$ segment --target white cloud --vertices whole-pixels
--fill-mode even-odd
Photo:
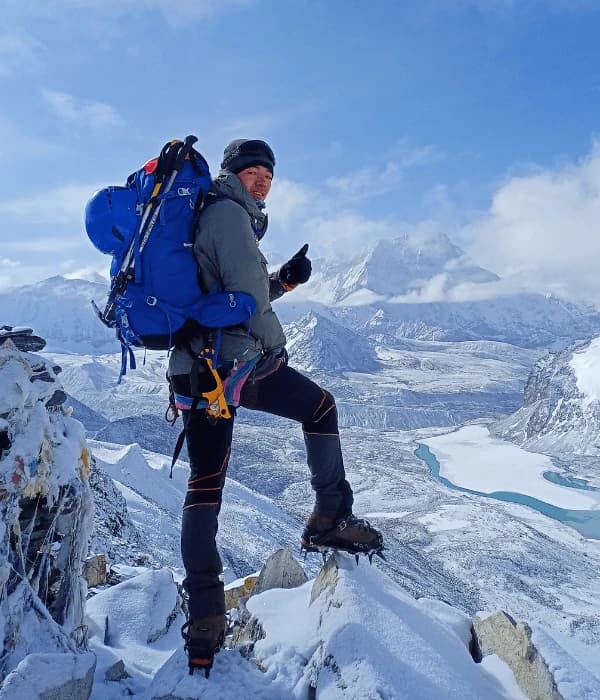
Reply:
[[[345,205],[345,200],[299,182],[285,179],[275,178],[268,202],[268,210],[271,228],[277,229],[277,238],[270,237],[267,245],[283,244],[281,233],[287,238],[286,244],[309,242],[314,255],[346,254],[359,249],[373,240],[397,236],[403,229],[403,225],[400,221],[391,219],[375,219],[366,216]]]
[[[519,277],[511,277],[488,282],[465,282],[452,287],[448,286],[448,277],[446,273],[440,273],[429,280],[421,287],[405,295],[400,295],[389,299],[389,303],[422,303],[445,302],[472,302],[490,300],[505,296],[536,291],[524,280]]]
[[[298,224],[306,215],[315,199],[315,193],[303,184],[287,179],[275,178],[269,198],[268,209],[270,219],[280,228],[288,228]]]
[[[64,121],[88,128],[102,128],[118,126],[124,122],[113,107],[105,103],[83,100],[67,93],[46,89],[42,93],[43,99],[53,112]]]
[[[101,185],[67,185],[34,195],[0,202],[0,214],[4,222],[11,221],[20,223],[53,225],[76,224],[83,226],[83,214],[87,201],[94,192],[99,189]]]
[[[516,276],[527,279],[531,286],[575,297],[600,300],[600,277],[598,270],[600,255],[600,143],[595,143],[587,156],[576,163],[553,169],[543,170],[527,175],[511,178],[498,189],[494,196],[490,210],[462,233],[472,241],[469,252],[477,262],[504,276]]]
[[[424,283],[423,286],[406,294],[391,298],[389,303],[429,303],[448,300],[447,277],[447,273],[440,273]]]
[[[81,267],[79,261],[69,260],[64,262],[61,268],[61,274],[68,279],[80,279],[92,282],[100,282],[109,284],[108,268],[106,264],[102,265],[88,265]]]
[[[397,222],[385,220],[374,220],[351,211],[346,211],[335,215],[314,217],[306,221],[303,232],[305,240],[312,242],[321,254],[342,253],[346,254],[350,251],[359,249],[370,242],[375,240],[394,237],[399,233],[399,226]]]
[[[97,252],[87,240],[84,234],[75,234],[69,237],[48,237],[37,240],[22,240],[20,255],[4,267],[0,257],[0,291],[10,288],[32,283],[59,274],[69,278],[84,279],[108,284],[108,271],[110,263],[110,257]],[[2,243],[3,249],[5,245],[4,239]]]
[[[382,159],[379,165],[357,169],[343,176],[332,177],[326,182],[336,195],[350,201],[356,201],[387,193],[392,191],[402,184],[405,174],[412,168],[425,166],[439,159],[442,155],[435,146],[431,145],[420,147],[411,147],[405,139],[400,139]]]
[[[34,264],[27,264],[21,261],[18,265],[2,268],[0,272],[0,292],[12,287],[15,287],[30,283],[35,280],[39,280],[51,275],[46,266]],[[6,319],[0,318],[0,322],[6,322]]]
[[[53,235],[37,235],[32,235],[22,236],[16,239],[9,239],[2,242],[3,248],[13,253],[42,255],[49,254],[63,254],[64,252],[79,248],[84,240],[84,234],[78,236],[77,234],[61,236]],[[55,271],[55,260],[51,259],[47,265]]]
[[[8,268],[9,267],[13,268],[19,266],[20,262],[9,258],[0,256],[0,267]]]
[[[396,187],[400,180],[403,172],[399,165],[395,163],[389,162],[378,168],[365,168],[352,172],[349,176],[331,178],[326,182],[335,192],[346,199],[353,200],[364,199],[391,191]]]

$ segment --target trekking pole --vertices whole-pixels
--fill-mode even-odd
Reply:
[[[154,205],[157,197],[162,194],[166,194],[171,188],[194,144],[199,139],[192,135],[188,135],[183,142],[180,142],[174,160],[172,172],[165,185],[163,178],[156,183],[148,203],[144,211],[140,225],[140,237],[139,252],[142,252],[158,218],[163,200],[159,198],[158,203]],[[123,293],[135,267],[135,260],[134,256],[135,236],[128,249],[122,264],[114,280],[105,309],[100,318],[107,325],[112,325],[112,318],[118,297]],[[163,149],[163,153],[168,157],[168,152]],[[170,142],[169,147],[177,142]]]
[[[164,188],[161,188],[160,194],[167,193],[171,188],[173,183],[183,166],[185,160],[191,151],[194,143],[198,140],[195,136],[189,134],[179,148],[176,156],[172,172]],[[142,252],[145,246],[158,217],[163,201],[161,198],[154,208],[148,224],[144,231],[143,224],[143,220],[140,228],[141,234],[139,251]]]

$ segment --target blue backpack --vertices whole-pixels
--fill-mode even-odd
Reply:
[[[122,346],[121,376],[126,372],[128,355],[132,369],[136,366],[131,346],[160,350],[167,350],[199,333],[248,323],[256,308],[255,300],[251,295],[241,292],[224,292],[217,289],[204,293],[199,284],[197,263],[193,253],[194,228],[211,185],[209,167],[203,156],[192,147],[197,138],[189,135],[184,142],[172,141],[166,144],[159,156],[129,176],[124,187],[111,186],[96,192],[85,207],[85,224],[87,233],[94,246],[102,252],[113,256],[111,268],[111,288],[106,306],[103,312],[92,302],[99,318],[107,326],[115,329]]]

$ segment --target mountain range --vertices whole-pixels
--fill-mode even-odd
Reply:
[[[449,472],[442,479],[422,456],[421,446],[433,436],[457,435],[454,447],[461,456],[466,448],[459,428],[466,423],[483,423],[493,434],[481,451],[476,445],[473,474],[480,479],[487,471],[486,455],[499,446],[526,464],[532,450],[547,451],[565,501],[571,488],[598,490],[600,475],[593,463],[600,401],[594,377],[598,354],[598,312],[537,294],[502,295],[490,300],[458,301],[450,290],[467,284],[486,288],[499,282],[493,274],[475,266],[443,236],[419,236],[378,243],[353,262],[323,264],[307,290],[320,297],[278,302],[276,309],[285,321],[291,363],[330,389],[337,399],[346,472],[355,492],[355,510],[384,532],[387,558],[372,575],[347,573],[352,598],[341,599],[342,610],[351,611],[357,621],[351,649],[366,635],[370,610],[390,609],[393,588],[402,589],[401,627],[417,615],[408,595],[453,621],[481,610],[503,609],[547,637],[565,699],[594,698],[600,626],[598,615],[598,541],[584,536],[567,521],[522,502],[507,502],[498,494],[456,487]],[[162,418],[168,401],[165,378],[166,352],[150,352],[117,384],[120,362],[117,343],[88,307],[90,297],[100,301],[106,290],[102,283],[54,278],[0,295],[1,323],[32,327],[49,341],[44,356],[67,392],[74,416],[85,425],[92,458],[96,511],[92,547],[109,555],[113,572],[125,585],[95,592],[87,607],[92,643],[99,660],[94,700],[128,692],[142,697],[158,667],[181,642],[168,626],[180,613],[173,609],[177,591],[169,570],[182,577],[178,543],[182,503],[187,485],[188,465],[180,460],[169,480],[169,458],[179,426],[169,428]],[[275,548],[297,548],[298,535],[313,504],[301,429],[277,418],[240,409],[218,534],[226,584],[256,571]],[[149,599],[166,621],[158,649],[123,599],[135,610],[147,609]],[[294,636],[299,626],[285,615],[295,608],[294,598],[281,604],[287,660],[308,642]],[[223,652],[215,671],[226,697],[228,673],[239,680],[247,668]],[[425,621],[403,643],[402,653],[414,653],[422,632],[438,649],[441,632]],[[108,683],[104,674],[122,653],[134,679]],[[414,697],[425,697],[432,669],[414,676]],[[285,676],[287,661],[279,662],[275,645],[263,661]],[[547,476],[522,474],[514,484],[539,486]],[[181,678],[178,653],[167,665],[169,679]],[[135,633],[136,644],[121,650],[114,640]],[[8,396],[14,380],[6,365],[0,376]],[[315,575],[321,562],[310,559],[304,564],[308,575]],[[379,623],[372,641],[379,644],[388,639]],[[596,517],[592,506],[576,517]],[[437,283],[440,299],[427,301]],[[389,698],[404,676],[392,680]],[[29,451],[38,455],[41,446],[31,444]],[[339,690],[352,698],[353,687]],[[454,481],[460,484],[460,459]],[[471,680],[468,692],[480,692]],[[335,670],[325,658],[322,668]],[[368,653],[368,668],[377,667]],[[3,417],[5,432],[13,426]],[[256,680],[250,690],[264,687]]]
[[[499,281],[495,274],[477,266],[443,234],[414,233],[391,240],[383,240],[366,247],[362,253],[348,260],[334,259],[314,261],[315,272],[309,284],[277,303],[277,312],[285,323],[296,321],[308,311],[316,312],[367,338],[395,345],[405,339],[448,341],[492,340],[529,348],[543,349],[564,347],[574,340],[586,340],[600,331],[600,313],[596,310],[543,294],[527,293],[509,293],[493,286]],[[113,333],[98,321],[89,302],[94,298],[100,306],[107,293],[107,285],[94,281],[67,279],[57,276],[40,282],[0,292],[1,322],[13,325],[29,325],[48,340],[49,351],[91,354],[117,352],[119,347]]]

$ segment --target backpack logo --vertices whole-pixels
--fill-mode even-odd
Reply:
[[[254,298],[249,294],[216,290],[204,295],[198,283],[198,268],[193,251],[194,228],[205,198],[211,187],[211,177],[206,159],[192,147],[198,138],[189,135],[184,141],[169,141],[162,150],[160,156],[130,175],[124,187],[110,186],[95,193],[86,205],[85,218],[86,233],[97,249],[112,256],[110,290],[105,308],[101,310],[92,302],[99,319],[107,326],[115,329],[122,346],[121,378],[127,367],[127,357],[135,369],[132,346],[160,350],[167,350],[201,332],[248,323],[256,307]]]

